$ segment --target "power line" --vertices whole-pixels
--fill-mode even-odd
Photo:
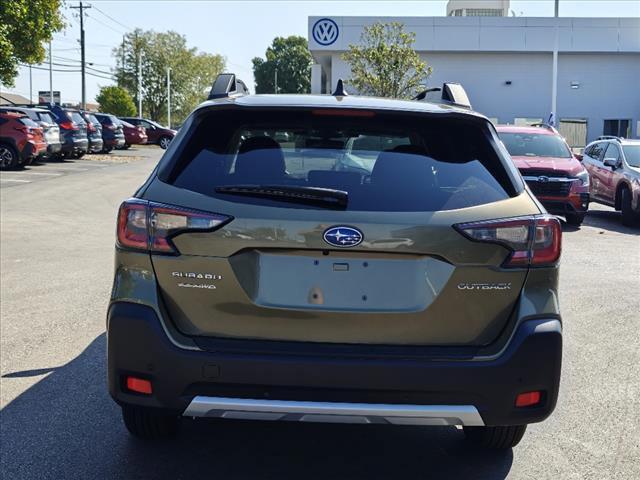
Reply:
[[[123,27],[127,30],[133,30],[132,28],[115,19],[94,5],[92,5],[94,9],[103,15],[117,24]]]
[[[87,17],[90,18],[99,23],[105,27],[119,34],[127,33],[120,29],[116,29],[116,28],[111,26],[95,17],[88,14],[87,13]]]

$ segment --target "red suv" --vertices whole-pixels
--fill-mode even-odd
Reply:
[[[158,144],[162,149],[166,149],[177,133],[176,131],[162,126],[152,120],[132,117],[121,117],[122,120],[136,126],[140,126],[145,128],[149,144]]]
[[[583,221],[589,204],[589,175],[578,159],[574,156],[564,138],[552,127],[547,125],[519,126],[500,125],[496,127],[502,141],[532,192],[550,213],[564,216],[568,224],[579,226]]]
[[[43,129],[34,122],[26,115],[18,113],[4,112],[0,112],[0,168],[5,169],[14,168],[30,164],[36,158],[45,154],[47,150],[47,145],[44,136]]]

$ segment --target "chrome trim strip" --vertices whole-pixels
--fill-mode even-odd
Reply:
[[[382,423],[402,425],[450,425],[483,426],[485,423],[474,405],[424,405],[345,403],[301,401],[267,400],[196,396],[184,412],[182,416],[193,417],[209,417],[266,420],[279,420],[336,423]]]
[[[568,183],[573,182],[578,180],[580,179],[568,177],[555,177],[549,176],[545,178],[547,178],[547,182],[563,182]],[[541,176],[523,176],[523,179],[528,182],[538,182],[540,177]],[[545,182],[540,182],[543,183],[547,183]],[[545,175],[540,175],[543,176]]]

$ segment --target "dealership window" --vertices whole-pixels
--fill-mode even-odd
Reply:
[[[610,119],[608,120],[604,120],[604,124],[603,135],[609,135],[622,137],[627,139],[630,135],[630,126],[631,122],[627,119]]]
[[[466,9],[466,16],[503,16],[501,9],[493,9],[479,8],[474,9]]]
[[[525,117],[517,117],[513,119],[516,126],[526,126],[531,125],[537,123],[542,123],[543,119],[541,118]]]

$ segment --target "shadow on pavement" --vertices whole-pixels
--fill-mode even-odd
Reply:
[[[621,217],[621,213],[612,209],[613,210],[590,210],[586,216],[582,225],[609,231],[637,236],[640,235],[640,226],[633,227],[629,227],[622,225]],[[568,233],[580,231],[581,227],[570,225],[561,219],[563,232]]]
[[[130,438],[121,422],[119,409],[107,394],[105,366],[105,334],[95,339],[82,354],[67,364],[52,370],[51,374],[20,395],[0,412],[2,478],[103,478],[152,479],[205,478],[229,479],[288,478],[298,479],[451,478],[497,479],[506,478],[513,461],[513,452],[490,452],[474,449],[464,443],[462,432],[452,427],[407,427],[248,422],[213,420],[185,420],[181,434],[176,440],[156,443],[146,443]],[[31,371],[8,373],[4,379],[36,374]]]

